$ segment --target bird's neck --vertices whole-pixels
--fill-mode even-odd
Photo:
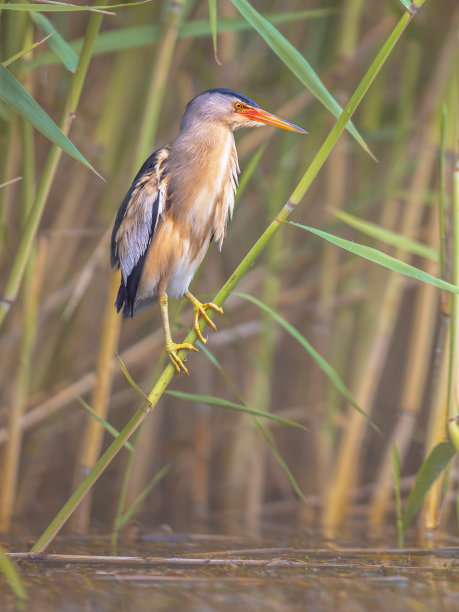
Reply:
[[[237,174],[238,168],[237,155],[233,133],[230,129],[220,124],[211,124],[207,123],[203,126],[194,127],[181,133],[179,137],[172,146],[169,157],[169,164],[171,180],[176,194],[180,192],[189,194],[212,184],[217,192],[220,188],[223,182],[230,181],[234,168]]]
[[[208,163],[209,158],[216,158],[229,148],[230,151],[235,145],[233,133],[228,127],[219,123],[213,123],[207,122],[199,126],[193,126],[181,133],[178,138],[172,146],[171,153],[172,163],[182,163],[183,162],[192,166],[196,164]]]
[[[231,217],[234,203],[234,192],[237,184],[238,164],[234,138],[231,130],[219,124],[211,125],[207,123],[205,127],[193,128],[181,133],[176,142],[172,145],[168,162],[170,181],[170,189],[173,196],[171,202],[171,213],[178,215],[180,210],[180,218],[186,220],[187,226],[193,235],[214,236],[216,242],[221,245],[224,236],[227,219]]]

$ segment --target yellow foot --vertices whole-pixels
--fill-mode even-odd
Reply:
[[[189,343],[177,344],[171,341],[170,342],[166,341],[165,345],[165,349],[169,356],[176,370],[176,374],[180,374],[180,370],[181,368],[188,377],[189,373],[188,370],[185,366],[183,362],[178,355],[178,351],[183,350],[198,352],[198,349]]]
[[[195,298],[196,301],[193,301],[194,315],[194,323],[193,327],[198,337],[204,345],[208,342],[203,336],[199,324],[199,320],[202,315],[208,324],[214,331],[218,330],[216,326],[206,313],[206,309],[211,309],[220,314],[223,314],[223,309],[215,304],[213,303],[208,303],[202,304]]]

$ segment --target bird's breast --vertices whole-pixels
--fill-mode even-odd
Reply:
[[[186,150],[184,157],[188,158],[187,163],[182,163],[179,174],[173,177],[173,189],[174,215],[179,222],[186,223],[193,238],[205,240],[210,240],[212,235],[221,246],[225,232],[227,219],[232,213],[234,202],[234,190],[237,179],[237,158],[233,134],[227,130],[216,138],[202,142],[194,143],[195,147],[193,155],[188,155]]]

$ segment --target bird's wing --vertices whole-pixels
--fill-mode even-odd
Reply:
[[[125,314],[132,316],[135,298],[143,267],[147,250],[154,235],[158,220],[164,209],[167,196],[167,163],[170,147],[164,147],[154,152],[145,162],[136,176],[119,209],[115,222],[111,239],[111,266],[121,268],[122,281],[117,303],[118,311],[125,303]]]

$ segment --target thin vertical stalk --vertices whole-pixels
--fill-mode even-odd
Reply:
[[[8,439],[5,449],[0,486],[0,531],[8,532],[10,530],[19,477],[19,470],[22,441],[22,431],[21,422],[29,389],[32,357],[35,341],[40,290],[43,276],[45,246],[42,240],[38,257],[35,243],[26,268],[22,299],[24,325],[20,350],[20,358],[16,381],[16,388],[13,402],[9,416]],[[20,122],[22,151],[21,167],[23,179],[20,186],[22,193],[21,225],[24,227],[31,209],[35,195],[36,184],[35,175],[34,138],[33,129],[30,123],[21,118]],[[33,27],[30,22],[24,33],[23,45],[28,45],[33,39]],[[30,75],[26,80],[30,86]]]
[[[260,528],[263,500],[265,489],[265,476],[267,452],[266,444],[260,435],[260,429],[256,419],[249,415],[245,414],[240,417],[232,446],[230,464],[227,501],[230,519],[234,511],[240,510],[241,501],[245,506],[245,522],[248,530],[252,535],[260,534]],[[271,406],[271,384],[274,359],[276,323],[270,315],[264,312],[261,316],[261,326],[254,357],[257,364],[254,375],[249,381],[248,399],[246,403],[255,409],[269,411]],[[275,310],[280,290],[279,278],[281,255],[283,244],[282,235],[278,233],[270,242],[266,251],[266,272],[263,280],[261,301]],[[284,183],[288,175],[289,152],[284,148],[276,165],[285,171],[278,173],[269,199],[268,214],[269,219],[275,212],[275,207],[285,189]]]
[[[456,411],[458,403],[457,392],[457,372],[459,365],[459,358],[457,346],[458,334],[458,302],[456,294],[450,296],[450,319],[449,352],[446,343],[443,348],[443,356],[444,372],[442,393],[435,396],[435,402],[431,411],[427,430],[428,434],[425,447],[425,456],[427,457],[435,446],[445,440],[447,423],[450,433],[457,427],[457,423],[455,419],[448,421],[448,417]],[[456,158],[453,174],[452,236],[452,260],[451,281],[454,285],[459,285],[459,166]],[[442,494],[442,479],[438,478],[429,490],[424,500],[422,522],[424,529],[429,531],[438,527],[440,506]]]
[[[111,545],[111,551],[112,555],[117,555],[117,545],[119,533],[119,527],[122,515],[127,506],[128,495],[128,491],[132,474],[135,467],[135,461],[138,457],[139,445],[145,429],[145,425],[150,422],[145,420],[135,433],[133,443],[134,450],[129,456],[124,470],[113,523],[110,541]],[[153,378],[154,381],[163,367],[165,355],[163,355],[156,366]],[[149,444],[152,444],[153,440],[149,435],[148,440]],[[139,486],[139,492],[143,488]]]
[[[404,282],[399,274],[390,274],[383,293],[378,296],[380,314],[375,331],[373,341],[366,358],[355,395],[357,403],[370,415],[372,410],[378,384],[387,354],[400,304]],[[326,506],[323,516],[323,526],[329,535],[333,534],[345,513],[352,489],[358,477],[358,460],[367,423],[357,412],[351,409],[345,423],[345,429],[336,460],[336,468],[329,487]],[[436,141],[434,130],[430,128],[422,137],[417,149],[423,152],[416,172],[413,178],[404,216],[400,229],[402,234],[410,237],[418,227],[423,213],[423,198],[428,186],[434,163],[433,147]],[[449,73],[450,51],[455,37],[455,27],[452,26],[445,41],[435,77],[435,86],[429,88],[429,93],[425,98],[421,115],[427,122],[433,115],[441,97]],[[403,259],[403,253],[399,251],[395,256]]]
[[[455,297],[452,304],[452,319],[454,323],[452,331],[455,341],[451,343],[450,354],[451,366],[454,370],[450,370],[449,385],[449,413],[448,428],[450,437],[457,451],[459,452],[459,435],[458,408],[459,404],[458,391],[458,369],[459,365],[458,342],[459,325],[458,320],[459,312],[457,296]],[[459,284],[459,147],[456,152],[456,159],[453,174],[453,200],[454,236],[453,240],[454,258],[453,266],[454,276],[452,282]],[[459,509],[458,512],[458,522],[459,520]]]
[[[13,514],[14,504],[16,497],[23,432],[21,423],[28,395],[33,351],[35,341],[40,292],[43,278],[46,248],[46,244],[43,239],[39,244],[37,255],[33,250],[34,255],[27,267],[24,288],[24,322],[20,354],[19,369],[16,384],[16,391],[10,415],[8,431],[8,439],[4,453],[2,469],[2,477],[0,481],[0,531],[9,531]]]
[[[153,69],[149,90],[145,103],[143,116],[139,130],[139,139],[134,157],[132,173],[134,173],[149,154],[154,141],[165,90],[177,38],[181,15],[182,2],[175,2],[170,5],[170,10],[167,23],[159,45]],[[94,391],[92,406],[95,412],[105,420],[107,416],[113,374],[108,366],[117,350],[121,328],[121,317],[116,311],[114,305],[120,281],[120,274],[114,274],[111,279],[105,309],[105,313],[98,361],[96,385]],[[78,486],[95,463],[101,449],[104,432],[102,425],[89,416],[88,425],[82,445],[79,462],[76,468],[74,479],[74,486]],[[88,496],[75,514],[72,520],[72,528],[79,533],[86,533],[89,526],[91,502],[91,496]]]
[[[30,253],[56,173],[62,151],[57,145],[51,145],[33,205],[23,232],[8,280],[0,304],[0,325],[17,297]],[[69,93],[59,126],[65,136],[69,133],[72,122],[75,115],[91,57],[94,44],[102,21],[103,15],[99,13],[92,13],[89,22],[76,71],[72,79]],[[105,4],[107,0],[101,0],[101,4]]]
[[[329,243],[323,243],[321,252],[319,292],[317,313],[320,320],[314,327],[321,330],[312,341],[319,353],[328,358],[325,338],[340,337],[331,351],[347,356],[341,363],[346,363],[351,336],[344,337],[338,334],[333,334],[332,327],[335,300],[338,296],[339,282],[338,278],[341,253]],[[321,417],[320,434],[314,438],[315,447],[314,452],[317,459],[317,466],[315,482],[321,496],[324,496],[331,465],[336,434],[335,417],[342,398],[334,386],[329,384],[323,374],[314,375],[310,391],[310,400],[313,406],[318,404],[317,398],[328,395],[325,408],[325,418]],[[347,156],[345,140],[340,140],[330,156],[326,171],[329,176],[326,186],[326,204],[333,210],[342,208],[346,192]],[[338,51],[341,61],[347,61],[355,55],[358,45],[359,32],[365,4],[362,0],[346,0],[339,32]],[[381,80],[381,75],[367,95],[366,106],[369,98],[374,98],[374,93],[378,88],[378,84]],[[337,323],[339,328],[343,318],[347,319],[349,313],[344,312]],[[378,113],[373,113],[374,120],[378,121],[380,117]],[[325,389],[328,385],[328,394]],[[365,160],[367,164],[371,160]]]
[[[110,277],[105,311],[96,372],[96,382],[91,402],[93,410],[106,421],[112,378],[111,361],[118,345],[121,317],[113,317],[114,305],[120,282],[120,273],[118,272]],[[94,464],[99,454],[105,429],[96,419],[89,417],[86,431],[82,441],[79,459],[75,470],[74,481],[74,487],[80,483]],[[87,533],[90,518],[91,502],[91,496],[87,496],[72,518],[71,529],[79,533]]]
[[[419,288],[412,318],[412,335],[407,360],[408,370],[404,379],[402,394],[400,402],[401,410],[394,429],[386,444],[385,450],[380,461],[380,466],[376,483],[375,492],[370,509],[369,521],[375,526],[383,524],[392,498],[393,482],[391,460],[391,448],[397,447],[401,463],[407,455],[417,420],[417,416],[422,409],[426,383],[428,376],[436,327],[438,307],[438,293],[432,285],[424,284]],[[438,265],[437,261],[428,261],[424,268],[426,272],[435,275]],[[430,222],[431,234],[437,235],[437,228],[434,222]]]
[[[274,363],[274,354],[276,342],[276,325],[274,320],[268,313],[262,313],[261,328],[257,351],[257,367],[252,381],[247,403],[255,409],[267,411],[271,410],[272,375]],[[255,435],[249,450],[249,463],[246,467],[250,483],[247,489],[246,508],[246,524],[250,534],[256,535],[261,533],[261,523],[262,511],[265,489],[266,474],[267,448],[265,440],[260,437],[259,427],[255,431],[256,419],[255,423],[251,422],[250,427]],[[281,285],[277,272],[279,267],[280,253],[283,243],[282,234],[278,233],[273,237],[267,249],[267,271],[262,290],[262,301],[271,308],[275,309],[278,301]]]
[[[183,6],[183,0],[176,0],[170,3],[168,20],[159,46],[158,53],[154,66],[149,88],[146,99],[141,124],[142,128],[139,133],[139,140],[133,163],[135,168],[140,167],[151,148],[151,143],[155,141],[164,95],[177,40]]]
[[[366,357],[363,370],[360,374],[359,383],[354,395],[358,404],[363,407],[369,416],[372,412],[375,396],[394,329],[404,286],[404,279],[399,274],[390,274],[382,295],[379,293],[379,316],[374,333],[373,342]],[[351,491],[359,476],[358,460],[363,438],[365,434],[367,422],[353,410],[349,410],[345,423],[345,429],[336,460],[336,468],[329,487],[323,521],[324,528],[331,535],[343,518],[350,496]],[[423,211],[422,198],[429,182],[434,161],[430,148],[424,155],[414,179],[410,199],[407,203],[405,216],[401,228],[401,233],[406,236],[412,236],[417,227]],[[399,258],[404,256],[399,250],[395,256]]]
[[[360,26],[363,15],[363,11],[366,5],[365,0],[347,0],[342,13],[342,22],[340,30],[339,51],[340,56],[347,58],[353,56],[358,43],[358,38]]]
[[[134,451],[129,454],[121,483],[121,486],[115,513],[112,530],[110,538],[110,546],[111,554],[115,556],[117,553],[117,549],[119,533],[119,525],[125,506],[128,485],[129,483],[129,477],[131,473],[135,454],[138,444],[140,435],[142,431],[142,426],[140,426],[133,436],[133,444]]]
[[[458,367],[459,363],[458,344],[458,335],[459,331],[458,318],[459,314],[457,295],[443,299],[443,307],[449,315],[448,319],[449,325],[449,352],[444,343],[442,356],[444,364],[445,378],[442,393],[435,396],[435,402],[429,416],[425,453],[426,457],[436,444],[444,440],[447,426],[452,440],[458,442],[454,439],[458,429],[458,424],[455,418],[447,420],[457,411],[458,401]],[[459,181],[457,126],[457,93],[458,77],[456,64],[453,70],[452,84],[456,91],[453,104],[452,125],[456,127],[452,131],[456,137],[456,158],[453,170],[453,179],[452,224],[451,283],[459,285]],[[442,493],[442,479],[437,479],[426,495],[423,507],[422,522],[423,528],[429,531],[438,526]],[[447,116],[443,107],[441,128],[440,161],[440,215],[446,214],[446,127]],[[447,254],[444,222],[440,222],[441,249],[444,253],[443,263],[446,275],[447,264],[446,260]]]
[[[14,116],[8,124],[2,150],[0,148],[0,183],[3,184],[14,177],[18,163],[18,149],[17,144],[20,139],[19,136],[20,122],[19,117]],[[0,262],[4,254],[5,247],[7,236],[7,227],[8,215],[10,211],[10,204],[12,200],[12,194],[18,185],[4,186],[0,191]]]

